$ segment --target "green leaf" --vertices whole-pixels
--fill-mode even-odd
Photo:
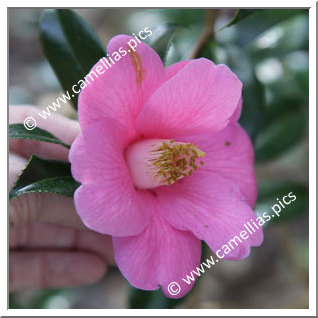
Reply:
[[[13,189],[10,193],[10,199],[17,196],[29,193],[39,192],[46,193],[53,193],[63,195],[69,197],[73,197],[74,191],[79,187],[79,183],[78,183],[71,177],[59,177],[55,178],[46,179],[36,182],[30,184],[26,186],[21,188]]]
[[[72,86],[76,84],[85,77],[91,68],[102,56],[107,56],[97,36],[92,29],[84,20],[71,10],[65,9],[48,9],[44,11],[40,21],[40,37],[42,46],[45,54],[57,77],[61,84],[62,88],[70,93],[72,103],[77,109],[77,94],[72,94]]]
[[[257,203],[255,207],[256,214],[260,216],[265,212],[272,216],[273,214],[272,206],[278,203],[278,200],[281,201],[284,206],[279,214],[279,217],[276,215],[270,219],[268,223],[265,223],[266,225],[291,220],[303,214],[308,212],[308,206],[309,202],[308,195],[308,188],[298,183],[286,182],[263,181],[259,183],[258,199]],[[290,193],[291,192],[296,196],[296,200],[292,201],[287,205],[283,203],[282,198]]]
[[[69,149],[70,147],[71,146],[63,142],[52,134],[40,128],[36,127],[32,130],[27,130],[23,124],[12,124],[10,125],[9,126],[9,138],[12,139],[28,139],[35,140],[43,142],[58,144],[65,147]]]
[[[263,162],[268,160],[272,160],[291,148],[293,146],[304,136],[307,126],[307,118],[305,114],[307,112],[292,112],[288,113],[285,113],[281,116],[277,116],[276,120],[265,126],[265,128],[261,129],[256,139],[255,144],[255,157],[257,162]]]
[[[74,57],[77,62],[84,73],[87,74],[91,69],[97,61],[106,56],[105,50],[98,36],[91,26],[86,23],[80,16],[73,11],[68,9],[57,9],[57,15],[59,19],[61,26]]]
[[[32,155],[26,166],[19,176],[15,184],[8,195],[10,199],[19,195],[35,192],[46,192],[55,193],[67,196],[72,196],[75,190],[80,184],[73,179],[71,173],[70,164],[53,160],[44,160]]]
[[[158,29],[153,32],[152,40],[150,44],[152,48],[156,51],[164,63],[165,63],[166,58],[174,36],[177,26],[176,24],[170,24],[170,23],[159,27]]]
[[[303,14],[308,14],[308,9],[260,9],[255,12],[244,19],[240,21],[240,23],[232,25],[232,27],[222,29],[222,32],[218,32],[218,38],[222,41],[224,31],[225,32],[229,32],[233,27],[235,32],[235,42],[240,46],[245,46],[249,44],[261,34],[276,25],[284,21],[297,15]]]
[[[220,31],[224,29],[225,28],[229,27],[238,23],[259,10],[261,9],[238,9],[235,13],[233,17],[230,21],[229,23],[228,23],[220,29],[217,31]]]
[[[83,79],[85,75],[78,64],[73,55],[59,21],[56,10],[44,10],[40,23],[40,36],[41,42],[45,55],[56,75],[64,91],[71,91],[73,85],[77,83],[81,79]],[[78,96],[76,93],[71,100],[74,107],[77,108],[77,100]]]
[[[18,180],[16,182],[14,187],[23,187],[31,183],[41,180],[49,178],[60,177],[71,176],[71,171],[69,163],[52,160],[48,160],[42,159],[34,155],[32,155],[29,160],[26,166],[19,176]]]

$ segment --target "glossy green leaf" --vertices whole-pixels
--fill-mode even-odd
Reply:
[[[71,91],[73,85],[77,83],[81,79],[83,79],[85,75],[84,73],[73,56],[71,49],[67,42],[65,35],[59,21],[56,10],[50,9],[48,10],[44,10],[40,23],[40,37],[43,50],[64,91]],[[77,101],[78,95],[75,93],[71,100],[75,108],[77,108]]]
[[[228,23],[219,30],[220,31],[225,28],[229,27],[236,24],[240,22],[252,14],[256,12],[261,9],[238,9],[235,13],[233,17],[230,21],[229,23]]]
[[[31,130],[27,130],[23,124],[12,124],[10,125],[9,126],[9,138],[12,139],[28,139],[35,140],[43,142],[58,144],[65,147],[69,149],[70,147],[71,146],[63,142],[52,134],[40,128],[36,127],[35,128]]]
[[[256,139],[255,144],[255,155],[256,161],[261,162],[274,159],[283,153],[288,150],[298,142],[299,142],[304,135],[306,131],[307,125],[307,118],[304,112],[294,112],[285,114],[281,116],[277,116],[276,120],[271,122],[260,131]]]
[[[167,55],[167,54],[172,43],[172,42],[177,26],[176,24],[165,24],[158,29],[154,31],[152,36],[152,40],[150,44],[152,48],[156,51],[164,63],[165,63]]]
[[[77,13],[72,10],[68,9],[57,9],[57,15],[59,19],[61,26],[71,50],[74,57],[77,62],[82,70],[85,74],[89,73],[93,65],[100,59],[106,55],[105,50],[101,42],[96,33],[89,24],[84,21]]]
[[[46,192],[55,193],[67,196],[72,196],[75,190],[80,184],[73,179],[71,173],[70,164],[53,160],[44,160],[32,155],[26,166],[19,175],[18,179],[8,195],[10,199],[19,195],[34,192]]]
[[[291,220],[305,213],[308,213],[308,206],[309,202],[308,195],[308,188],[300,184],[291,182],[280,182],[269,181],[265,182],[260,182],[259,186],[258,197],[257,203],[255,207],[256,214],[260,216],[265,212],[272,217],[266,224],[267,225],[280,222],[287,221]],[[283,207],[279,213],[278,207],[276,207],[276,211],[278,212],[279,216],[274,213],[272,209],[273,205],[279,204],[279,200],[283,204],[284,208]],[[292,192],[291,196],[295,194],[296,198],[293,202],[291,198],[287,198],[287,202],[291,201],[288,205],[283,202],[282,198]]]
[[[18,189],[14,189],[14,190],[10,192],[10,199],[17,196],[29,193],[39,192],[46,193],[53,193],[63,195],[69,197],[73,197],[75,190],[79,187],[79,183],[78,183],[71,177],[56,177],[58,178],[53,178],[41,180],[30,184],[24,187]]]
[[[92,29],[84,20],[71,10],[65,9],[46,9],[43,13],[40,23],[40,36],[43,49],[45,54],[57,77],[60,82],[63,89],[70,92],[72,103],[77,109],[77,94],[72,94],[72,86],[76,84],[85,77],[91,68],[102,56],[107,56],[97,36]]]

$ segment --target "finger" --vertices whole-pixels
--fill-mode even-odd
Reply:
[[[38,251],[36,252],[10,252],[9,261],[9,287],[10,291],[18,291],[28,289],[51,288],[57,288],[90,284],[96,282],[102,278],[106,271],[106,265],[100,258],[90,253],[80,252],[46,251]]]
[[[115,265],[113,253],[111,237],[91,231],[82,231],[54,224],[42,223],[34,223],[18,229],[10,229],[9,234],[9,243],[10,249],[73,249],[89,251],[98,254],[107,264]]]
[[[9,123],[23,123],[26,117],[33,117],[36,121],[38,127],[48,131],[66,143],[71,144],[78,134],[80,129],[78,122],[53,113],[45,119],[39,116],[41,109],[33,106],[9,106]],[[10,139],[9,146],[10,151],[28,159],[32,153],[43,158],[45,158],[67,161],[68,155],[68,150],[64,147],[59,145],[23,139]]]
[[[14,154],[10,153],[9,156],[9,189],[11,189],[16,181],[18,177],[18,176],[25,167],[27,163],[27,161],[26,159]]]
[[[75,209],[73,199],[55,194],[45,193],[31,193],[23,195],[14,198],[9,201],[9,221],[10,227],[19,227],[34,222],[49,222],[82,229],[87,229],[82,222]]]

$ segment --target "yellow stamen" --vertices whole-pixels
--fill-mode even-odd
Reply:
[[[169,185],[177,182],[177,180],[182,178],[186,176],[190,176],[194,171],[198,169],[198,165],[196,164],[196,160],[201,157],[205,157],[205,153],[198,148],[199,147],[190,143],[176,143],[172,138],[168,143],[164,141],[158,146],[152,150],[153,157],[149,161],[149,165],[155,168],[155,177]],[[203,161],[200,161],[199,165],[203,165]]]

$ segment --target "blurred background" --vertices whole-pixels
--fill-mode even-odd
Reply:
[[[153,32],[154,38],[173,34],[171,45],[167,55],[166,65],[192,57],[206,57],[217,63],[226,63],[243,81],[243,111],[240,121],[249,134],[255,146],[256,163],[255,164],[259,190],[256,212],[260,214],[266,211],[280,198],[291,191],[297,196],[297,200],[283,210],[282,215],[265,226],[263,246],[253,249],[248,259],[236,262],[225,261],[209,270],[200,278],[192,292],[179,301],[166,299],[161,292],[145,292],[132,289],[114,266],[103,280],[94,285],[56,290],[28,291],[10,294],[10,308],[308,308],[308,159],[308,89],[309,81],[308,58],[308,41],[309,37],[308,10],[284,9],[237,10],[233,9],[198,10],[192,9],[123,9],[75,9],[95,30],[105,46],[113,35],[136,33],[148,26]],[[42,50],[39,38],[39,20],[43,9],[9,9],[9,104],[34,104],[43,109],[61,95],[62,91],[58,81]],[[75,119],[76,113],[70,105],[64,105],[58,112]],[[203,245],[204,258],[212,253]]]

